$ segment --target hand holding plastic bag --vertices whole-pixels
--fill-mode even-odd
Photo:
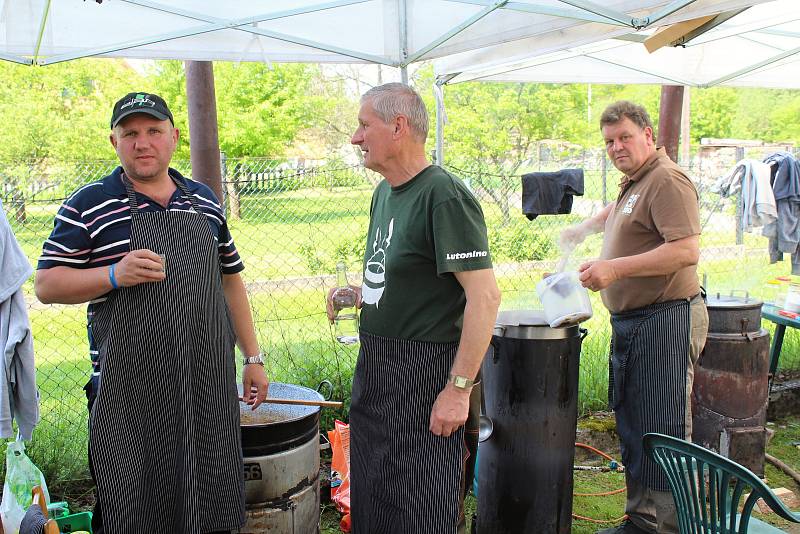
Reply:
[[[34,486],[41,486],[47,503],[50,499],[43,474],[25,453],[25,447],[22,439],[8,443],[6,454],[6,476],[3,488],[2,500],[0,504],[0,514],[5,534],[18,534],[21,521],[32,501],[32,490]]]

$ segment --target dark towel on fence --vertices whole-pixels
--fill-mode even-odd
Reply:
[[[522,175],[522,212],[531,220],[542,214],[567,214],[571,212],[574,195],[582,196],[584,192],[584,180],[583,169],[565,169],[555,172],[535,172]]]

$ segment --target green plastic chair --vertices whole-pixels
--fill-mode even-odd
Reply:
[[[789,510],[753,472],[731,460],[702,447],[684,440],[660,434],[650,433],[644,436],[645,453],[665,471],[677,509],[680,534],[713,534],[777,533],[784,532],[751,516],[755,504],[761,497],[778,516],[793,522],[800,523],[800,515]],[[742,498],[749,493],[741,506],[741,513],[738,512]]]

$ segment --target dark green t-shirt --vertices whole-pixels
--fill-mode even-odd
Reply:
[[[478,202],[461,180],[432,164],[402,186],[393,189],[384,179],[373,193],[362,289],[361,328],[364,332],[383,337],[439,342],[459,341],[466,299],[463,289],[452,273],[491,268],[486,227],[482,210]]]

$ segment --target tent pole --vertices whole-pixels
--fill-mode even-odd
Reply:
[[[51,6],[51,0],[47,0],[42,17],[36,43],[33,60],[32,61],[34,64],[38,62],[38,58],[44,34],[46,27],[48,17]]]
[[[408,85],[408,73],[407,68],[408,48],[407,5],[406,0],[398,0],[399,20],[399,35],[400,59],[401,57],[400,67],[401,79],[402,83]]]
[[[435,158],[435,163],[440,166],[443,166],[443,116],[444,112],[443,107],[443,94],[440,92],[443,91],[443,86],[437,79],[436,84],[439,87],[434,87],[434,92],[436,107]],[[437,96],[437,90],[439,91],[439,95]]]
[[[654,24],[685,7],[697,1],[695,0],[675,0],[659,11],[653,14],[645,19],[648,26]]]
[[[435,156],[435,163],[440,166],[444,166],[444,155],[443,144],[444,126],[447,122],[447,118],[444,106],[444,86],[461,73],[452,73],[447,75],[442,75],[437,77],[433,86],[434,98],[436,105],[436,133]]]
[[[663,85],[661,92],[658,134],[657,137],[657,145],[663,145],[668,155],[674,162],[678,162],[678,144],[680,132],[684,90],[684,86]]]
[[[208,61],[185,61],[186,87],[191,155],[192,178],[205,184],[210,187],[222,205],[224,205],[221,174],[221,164],[219,143],[213,69],[213,63]]]

